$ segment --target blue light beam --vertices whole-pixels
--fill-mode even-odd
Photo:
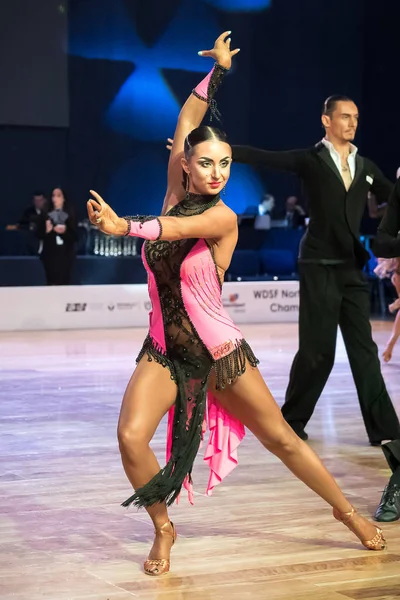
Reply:
[[[206,2],[216,8],[228,12],[254,12],[261,11],[265,9],[270,7],[272,0],[203,0]]]

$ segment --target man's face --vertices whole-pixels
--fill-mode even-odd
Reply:
[[[44,196],[42,195],[35,195],[33,198],[33,203],[35,208],[39,210],[43,210],[45,206],[46,200]]]
[[[357,107],[352,101],[338,101],[331,117],[327,115],[323,115],[322,121],[327,132],[329,132],[330,136],[342,142],[350,142],[354,140],[358,124],[359,115]]]
[[[294,211],[295,208],[297,204],[297,197],[291,196],[292,197],[288,197],[286,201],[286,209],[289,211]]]

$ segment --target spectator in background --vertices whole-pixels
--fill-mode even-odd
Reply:
[[[38,228],[38,224],[45,218],[47,211],[47,200],[43,192],[39,191],[35,191],[33,195],[32,200],[32,205],[25,210],[21,218],[18,223],[18,229],[27,229],[36,232]]]
[[[52,204],[47,216],[42,232],[43,240],[43,249],[41,256],[45,271],[48,285],[69,285],[71,281],[72,270],[75,258],[76,229],[74,212],[72,207],[68,201],[65,192],[60,188],[55,188],[52,193]]]
[[[304,210],[298,203],[298,198],[295,196],[291,196],[287,198],[285,205],[286,210],[285,217],[287,223],[287,227],[297,229],[301,227],[305,227],[305,222],[306,214]]]
[[[42,246],[41,234],[44,228],[48,208],[47,199],[42,191],[35,191],[32,196],[32,205],[26,209],[17,224],[7,226],[8,231],[18,230],[21,234],[20,244],[18,254],[22,249],[22,254],[35,255],[41,254]]]
[[[262,198],[258,205],[248,205],[243,212],[242,215],[248,217],[252,216],[255,217],[259,215],[264,216],[262,215],[270,214],[275,206],[275,200],[273,196],[267,193],[264,193]]]
[[[272,195],[265,193],[263,196],[263,198],[258,207],[258,214],[262,216],[264,215],[271,214],[275,206],[275,199]]]

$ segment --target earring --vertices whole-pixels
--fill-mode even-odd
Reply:
[[[226,193],[226,185],[225,185],[222,191],[222,192],[225,197]]]
[[[189,196],[190,181],[189,174],[191,173],[187,173],[186,176],[186,197],[190,197]]]

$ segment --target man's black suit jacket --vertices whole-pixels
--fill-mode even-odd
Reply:
[[[351,187],[346,191],[342,178],[327,148],[320,142],[316,146],[306,149],[276,152],[263,150],[245,146],[233,146],[233,158],[235,162],[261,166],[293,172],[301,179],[308,204],[309,225],[300,245],[299,261],[327,264],[335,264],[345,262],[352,262],[362,268],[369,259],[369,254],[359,240],[359,230],[369,190],[375,195],[381,204],[388,201],[393,185],[372,161],[357,154],[356,159],[356,171]]]

